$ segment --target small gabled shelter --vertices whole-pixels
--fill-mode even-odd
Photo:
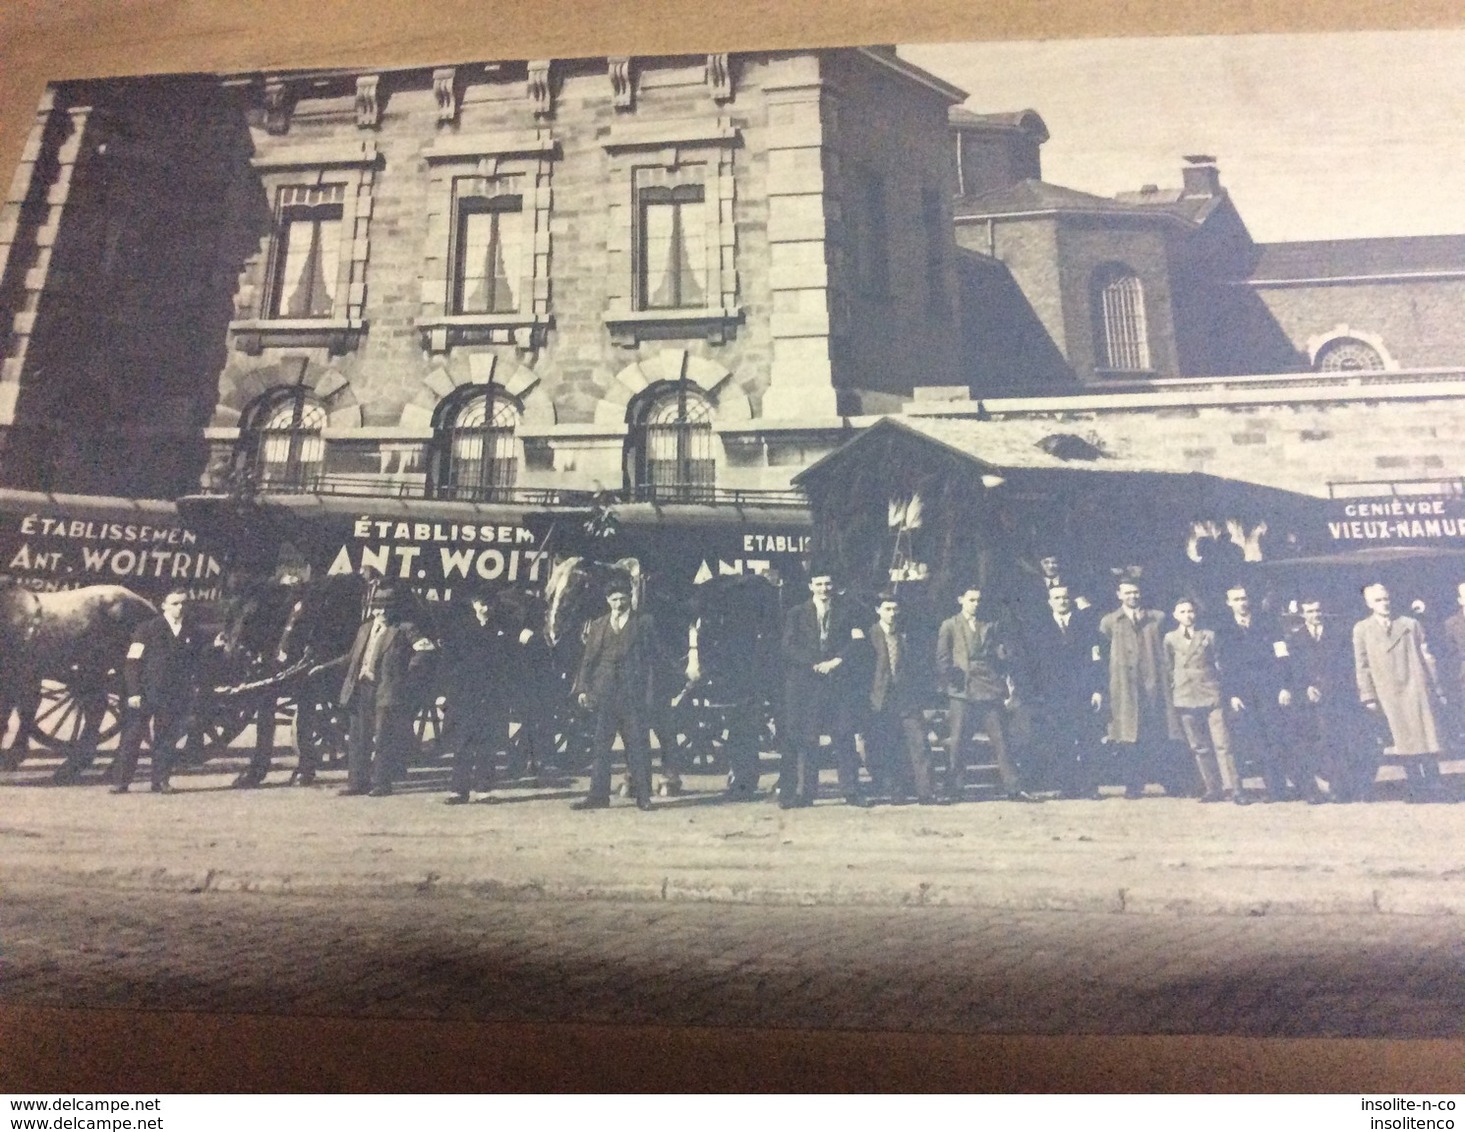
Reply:
[[[1294,543],[1319,501],[1275,489],[1199,473],[1178,473],[1107,453],[1095,438],[1055,431],[1052,421],[989,422],[978,419],[914,418],[906,422],[886,417],[794,478],[809,498],[814,528],[813,555],[833,566],[853,591],[869,593],[892,585],[918,607],[948,611],[961,587],[974,583],[1010,609],[1030,603],[1039,558],[1056,553],[1064,562],[1064,575],[1099,607],[1108,607],[1114,596],[1114,572],[1141,568],[1151,604],[1169,600],[1183,591],[1204,596],[1226,585],[1244,566]]]

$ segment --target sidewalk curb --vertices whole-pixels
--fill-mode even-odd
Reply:
[[[269,875],[167,868],[73,870],[21,867],[0,872],[0,889],[6,884],[109,890],[200,894],[205,892],[314,897],[348,894],[358,897],[464,897],[488,901],[589,900],[634,903],[680,902],[756,906],[862,906],[874,908],[961,907],[1009,913],[1066,913],[1180,916],[1244,916],[1382,915],[1428,917],[1465,915],[1465,885],[1417,880],[1409,884],[1354,885],[1332,891],[1276,898],[1253,891],[1203,891],[1183,896],[1163,887],[1030,888],[1012,884],[961,884],[918,882],[863,886],[855,884],[774,885],[746,880],[665,877],[609,882],[583,878],[539,879],[429,873],[360,873],[319,879],[304,875]]]

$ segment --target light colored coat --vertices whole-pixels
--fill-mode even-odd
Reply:
[[[937,672],[948,697],[979,702],[1004,702],[1009,694],[1006,672],[1010,654],[997,623],[977,619],[975,632],[963,616],[959,614],[943,621],[938,633]]]
[[[1377,701],[1392,732],[1394,753],[1402,756],[1438,754],[1442,746],[1437,716],[1438,688],[1435,661],[1429,650],[1422,625],[1411,617],[1394,617],[1387,626],[1379,617],[1371,616],[1355,624],[1353,632],[1355,671],[1360,699],[1365,703]]]
[[[1176,628],[1164,636],[1164,646],[1171,680],[1172,700],[1175,707],[1184,709],[1213,708],[1221,705],[1222,697],[1215,634],[1211,629],[1194,628],[1192,637],[1187,639],[1182,628]]]
[[[1172,713],[1161,628],[1165,616],[1157,610],[1140,610],[1134,623],[1121,608],[1104,615],[1100,622],[1099,631],[1107,646],[1109,669],[1109,719],[1108,737],[1111,742],[1133,743],[1179,737],[1179,726]]]

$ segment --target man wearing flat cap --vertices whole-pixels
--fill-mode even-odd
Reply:
[[[435,646],[407,616],[406,596],[383,585],[371,598],[372,616],[360,626],[350,652],[339,702],[351,712],[348,745],[348,779],[340,795],[383,797],[392,794],[393,780],[405,770],[406,755],[412,741],[412,722],[422,670]]]

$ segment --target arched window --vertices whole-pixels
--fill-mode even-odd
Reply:
[[[1319,372],[1339,372],[1381,370],[1386,368],[1380,352],[1372,346],[1356,338],[1340,337],[1327,342],[1318,350],[1314,360],[1314,369]]]
[[[687,381],[658,385],[632,405],[629,469],[633,496],[639,499],[688,502],[712,501],[716,477],[712,428],[712,406],[702,393]]]
[[[485,385],[463,387],[440,406],[435,423],[437,436],[434,483],[438,497],[474,500],[491,499],[512,489],[517,479],[518,461],[515,433],[521,411],[518,402],[501,387]]]
[[[246,411],[241,435],[252,480],[261,485],[281,490],[308,490],[317,486],[324,465],[324,443],[322,432],[327,420],[327,412],[318,399],[304,386],[268,391]]]
[[[1119,264],[1111,264],[1099,269],[1094,278],[1092,301],[1096,340],[1096,363],[1099,370],[1122,372],[1149,372],[1151,366],[1143,288],[1140,279],[1131,269]]]

